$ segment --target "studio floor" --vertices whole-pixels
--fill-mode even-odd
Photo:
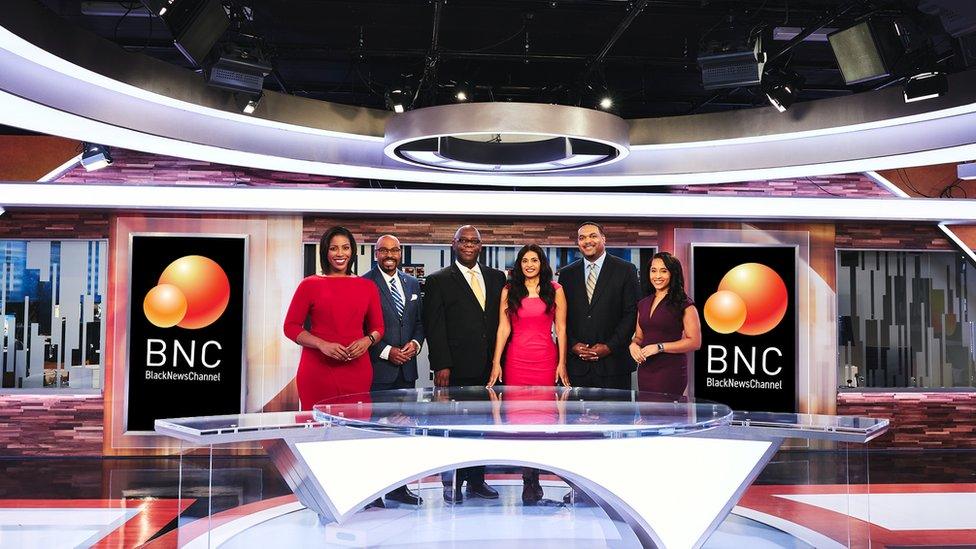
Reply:
[[[426,502],[420,507],[391,504],[387,508],[363,510],[344,525],[321,524],[315,515],[300,505],[267,458],[214,457],[212,471],[207,455],[180,458],[0,459],[0,547],[60,548],[65,547],[261,547],[350,547],[641,547],[629,526],[613,520],[598,507],[582,499],[569,506],[561,502],[567,488],[556,476],[543,476],[546,500],[539,506],[522,506],[520,474],[512,469],[489,469],[489,482],[501,492],[499,500],[467,500],[460,506],[444,506],[436,479],[422,479],[418,486]],[[976,451],[872,451],[868,452],[781,450],[705,544],[705,548],[827,547],[976,547]]]

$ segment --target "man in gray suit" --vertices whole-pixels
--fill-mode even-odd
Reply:
[[[398,239],[391,235],[383,235],[376,241],[375,254],[377,266],[362,276],[374,282],[378,287],[385,329],[382,339],[369,349],[373,370],[372,391],[409,388],[414,388],[417,377],[417,355],[425,338],[421,317],[422,308],[419,281],[414,277],[402,272],[398,268],[402,260],[402,249]],[[416,505],[422,502],[421,497],[403,486],[387,494],[386,499]]]

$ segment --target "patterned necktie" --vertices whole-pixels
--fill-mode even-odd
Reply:
[[[390,291],[393,303],[399,318],[402,318],[404,307],[403,299],[397,287],[396,279],[395,275],[390,281]]]
[[[596,264],[591,262],[588,266],[589,270],[585,283],[588,303],[592,302],[592,299],[595,288],[597,278],[596,273]]]
[[[469,270],[470,281],[470,285],[474,294],[483,310],[485,309],[485,296],[479,280],[475,271]]]

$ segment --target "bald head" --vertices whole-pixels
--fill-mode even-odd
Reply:
[[[402,259],[402,249],[399,241],[395,236],[387,234],[378,238],[375,247],[375,258],[380,269],[389,276],[393,276],[400,264]]]

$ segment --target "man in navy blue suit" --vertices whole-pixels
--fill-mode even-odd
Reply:
[[[425,338],[421,317],[422,304],[419,280],[399,270],[402,259],[402,249],[398,239],[391,235],[384,235],[377,240],[375,248],[376,267],[362,276],[374,282],[378,287],[385,329],[382,339],[369,349],[373,370],[372,391],[409,388],[414,388],[418,375],[416,357]],[[386,495],[387,499],[415,505],[421,503],[421,498],[403,485]]]

